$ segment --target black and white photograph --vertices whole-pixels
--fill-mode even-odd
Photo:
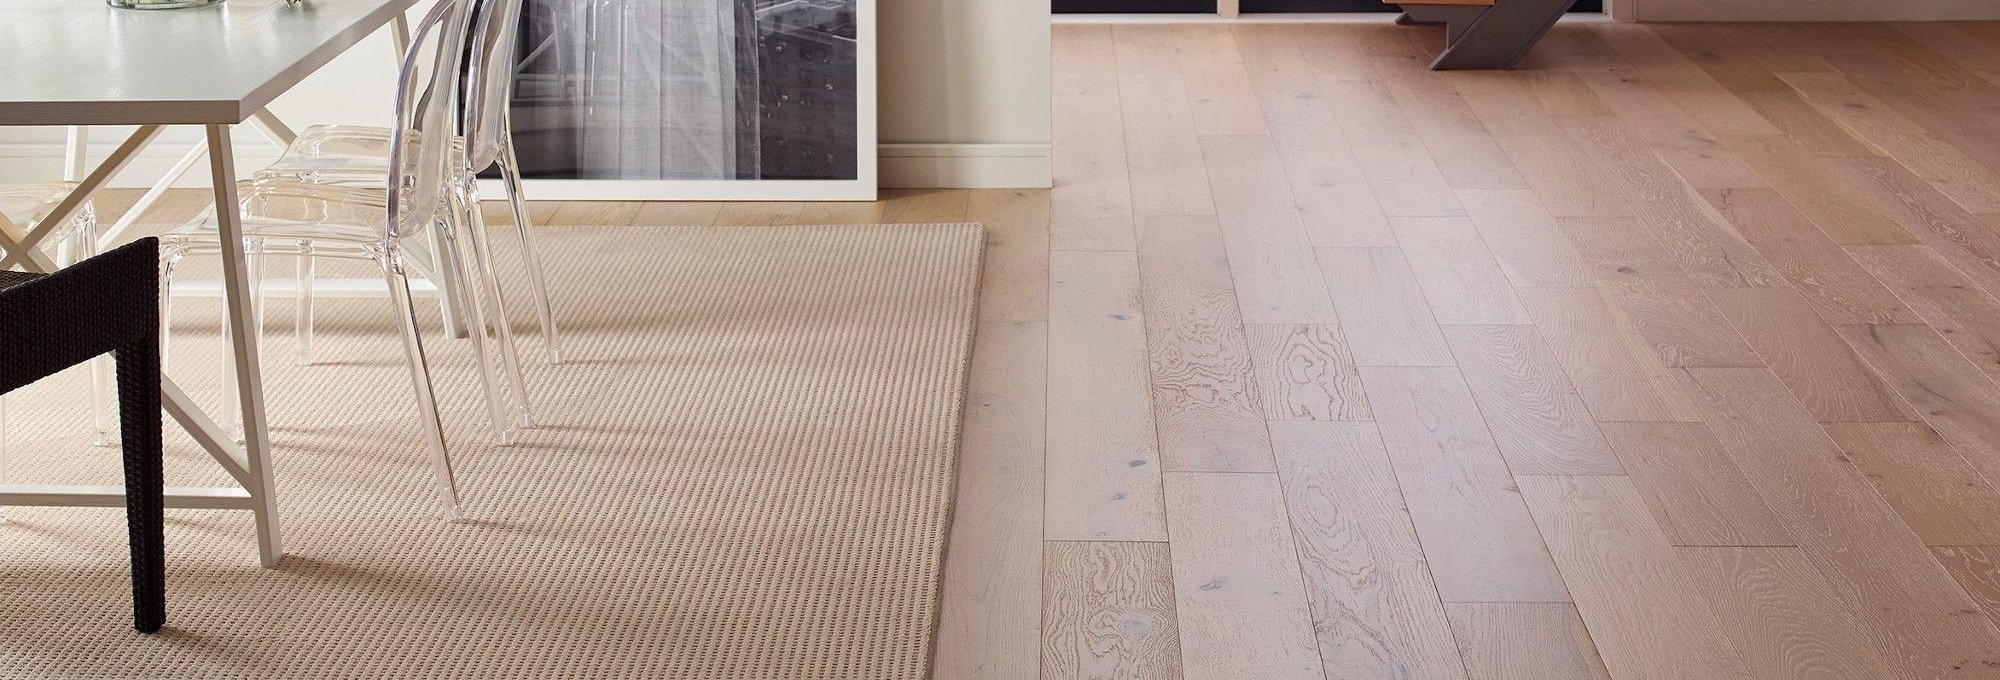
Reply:
[[[873,95],[863,96],[860,0],[528,0],[523,11],[512,112],[523,175],[528,180],[582,180],[613,191],[624,182],[647,182],[650,193],[658,194],[659,182],[680,182],[699,193],[714,182],[778,182],[769,189],[718,187],[726,199],[748,191],[767,197],[785,197],[800,183],[856,185],[864,179],[863,136]]]

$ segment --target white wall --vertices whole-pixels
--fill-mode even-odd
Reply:
[[[2000,0],[1613,0],[1611,11],[1616,18],[1623,20],[1654,21],[1924,21],[1933,20],[1985,20],[2000,19]]]
[[[1050,0],[879,0],[880,132],[884,146],[881,169],[884,186],[1049,186],[1050,98]]]
[[[1048,0],[878,0],[881,178],[884,187],[966,186],[1047,187],[1050,181],[1050,18]],[[393,87],[394,53],[386,34],[373,35],[273,103],[272,111],[297,128],[320,123],[380,124],[386,120]],[[0,128],[0,182],[60,177],[63,131],[59,128]],[[145,186],[158,177],[200,137],[198,129],[171,129],[121,177],[120,185]],[[237,165],[246,174],[275,158],[276,150],[247,125],[237,128]],[[94,128],[90,139],[96,157],[103,157],[130,129]],[[188,184],[200,185],[204,170],[197,168]]]

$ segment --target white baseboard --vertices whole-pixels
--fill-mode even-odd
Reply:
[[[879,183],[886,188],[1045,188],[1051,185],[1050,147],[1046,144],[884,144],[879,147]],[[50,180],[61,177],[65,147],[61,142],[0,141],[0,183]],[[147,187],[163,175],[193,146],[189,143],[162,140],[142,152],[110,186],[119,187]],[[275,160],[279,150],[265,143],[238,144],[235,163],[243,176]],[[207,185],[206,164],[197,164],[181,181],[180,186],[199,187]],[[91,158],[104,158],[115,146],[115,142],[91,143]]]
[[[1049,144],[944,144],[882,144],[879,148],[879,169],[880,185],[885,188],[1046,188],[1052,185],[1052,169]]]

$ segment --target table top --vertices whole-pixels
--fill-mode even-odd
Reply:
[[[280,0],[228,0],[216,6],[173,10],[130,10],[110,8],[101,0],[0,0],[0,125],[239,124],[308,75],[421,0],[306,0],[293,7]]]

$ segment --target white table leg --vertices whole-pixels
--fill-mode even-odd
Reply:
[[[64,172],[64,181],[78,181],[86,172],[88,128],[83,126],[68,126],[66,140],[66,160]]]
[[[269,458],[269,435],[262,389],[255,309],[251,294],[236,186],[236,176],[231,141],[231,125],[207,125],[206,134],[222,258],[227,320],[234,345],[233,358],[245,439],[244,452],[252,488],[246,489],[255,500],[253,509],[262,563],[267,567],[277,566],[283,554],[275,500],[275,486]]]
[[[399,63],[409,48],[410,38],[409,26],[406,16],[402,14],[398,14],[391,19],[390,32],[395,52],[395,56]]]

